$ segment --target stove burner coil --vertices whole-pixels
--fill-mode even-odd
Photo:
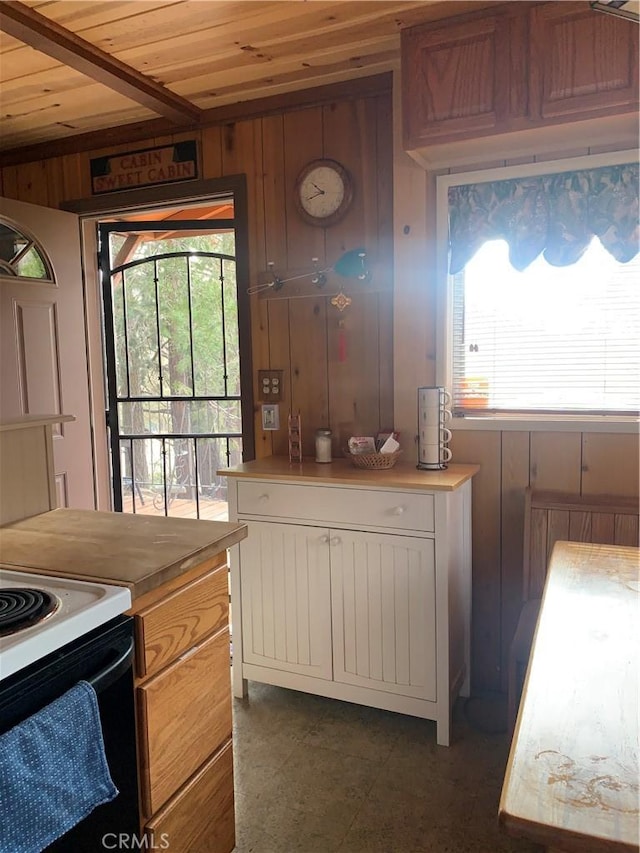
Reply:
[[[57,610],[60,602],[57,598],[46,591],[32,588],[1,588],[0,593],[0,636],[6,636],[32,626],[40,622]]]

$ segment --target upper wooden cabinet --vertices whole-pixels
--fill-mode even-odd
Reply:
[[[632,145],[637,137],[638,73],[638,27],[632,22],[593,11],[587,3],[510,3],[441,22],[436,26],[428,24],[402,30],[402,57],[403,131],[405,149],[429,167],[481,161],[488,155],[492,159],[538,153],[545,148],[567,144],[567,124],[584,123],[575,131],[576,144],[605,144],[616,140]]]
[[[529,117],[533,121],[576,118],[597,114],[611,115],[617,112],[638,109],[638,26],[631,21],[596,12],[583,3],[547,3],[530,11]]]

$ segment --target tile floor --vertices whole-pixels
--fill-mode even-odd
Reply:
[[[540,853],[543,849],[528,842],[509,838],[498,830],[496,817],[501,784],[509,746],[506,734],[483,734],[468,725],[462,704],[456,707],[453,729],[454,741],[450,748],[436,747],[433,722],[250,682],[248,700],[234,700],[234,718],[237,846],[234,853],[379,853],[502,853],[506,851]]]

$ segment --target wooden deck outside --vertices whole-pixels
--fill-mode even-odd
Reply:
[[[144,504],[136,494],[135,511],[131,494],[123,496],[123,512],[157,516],[164,516],[165,512],[161,501],[155,500],[160,506],[156,506],[152,496],[143,496]],[[199,501],[200,520],[228,521],[228,504],[224,501],[207,499],[203,498]],[[197,505],[195,501],[177,497],[171,501],[167,514],[169,517],[198,518]]]

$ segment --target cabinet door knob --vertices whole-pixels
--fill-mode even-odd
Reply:
[[[339,545],[341,542],[341,538],[337,536],[330,538],[330,544],[333,545]]]
[[[402,515],[405,511],[405,507],[400,505],[400,506],[395,507],[392,512],[393,515],[398,516]]]
[[[330,543],[330,537],[326,534],[321,536],[320,537],[319,541],[324,544],[326,544]]]

